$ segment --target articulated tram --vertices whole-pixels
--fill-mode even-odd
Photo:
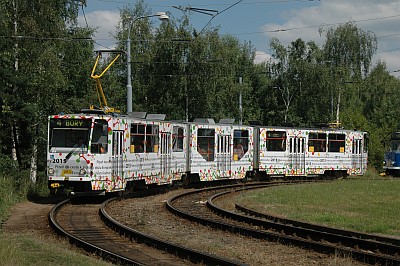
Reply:
[[[366,132],[359,131],[328,128],[293,128],[240,125],[234,124],[232,120],[225,119],[215,123],[213,119],[197,119],[192,122],[165,121],[165,115],[133,113],[127,115],[107,114],[93,110],[88,110],[78,114],[69,114],[51,115],[48,119],[47,170],[49,188],[52,192],[62,187],[71,189],[75,192],[87,192],[100,194],[128,190],[135,187],[153,185],[172,184],[177,181],[192,182],[210,181],[226,179],[243,179],[247,177],[255,177],[326,176],[342,177],[349,175],[363,175],[367,167],[367,148],[368,138]]]

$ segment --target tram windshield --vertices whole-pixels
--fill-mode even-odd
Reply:
[[[392,132],[391,141],[390,139],[391,146],[391,150],[394,151],[400,151],[400,132],[394,132],[393,134]]]
[[[392,140],[391,143],[391,150],[394,151],[400,151],[400,140]]]
[[[51,118],[49,126],[49,148],[50,152],[58,152],[67,151],[73,149],[78,149],[87,150],[89,140],[92,121],[89,119],[69,119]]]

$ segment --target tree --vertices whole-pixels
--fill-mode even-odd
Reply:
[[[336,28],[320,29],[320,33],[326,35],[326,39],[324,47],[325,60],[329,60],[334,67],[340,66],[346,68],[348,71],[349,77],[354,80],[358,80],[367,75],[370,70],[373,56],[377,48],[377,40],[375,34],[371,32],[366,32],[357,27],[354,22],[349,22]]]
[[[271,40],[271,46],[273,50],[273,56],[274,60],[269,63],[269,69],[273,78],[272,92],[277,102],[276,108],[282,105],[280,120],[276,121],[279,124],[290,122],[288,123],[299,125],[312,125],[319,122],[326,122],[327,110],[326,108],[327,104],[325,94],[326,88],[321,81],[321,77],[327,77],[324,72],[324,68],[321,68],[322,52],[314,42],[304,42],[301,38],[294,41],[285,47],[276,39]]]
[[[333,71],[333,76],[336,81],[336,83],[331,89],[332,104],[334,101],[334,96],[337,96],[336,105],[337,115],[336,119],[339,120],[339,115],[340,105],[352,105],[348,102],[341,103],[341,95],[347,92],[342,89],[348,87],[343,85],[352,82],[361,82],[362,79],[367,76],[371,68],[372,58],[377,48],[377,42],[375,34],[371,32],[366,32],[357,27],[354,23],[349,22],[336,28],[320,29],[320,33],[326,35],[326,40],[323,48],[325,61],[329,64]]]
[[[86,93],[86,87],[82,88],[84,78],[78,79],[79,75],[74,76],[84,60],[91,56],[92,44],[87,42],[79,43],[75,38],[90,37],[91,30],[80,29],[76,27],[76,22],[78,7],[76,1],[25,1],[7,0],[0,3],[1,23],[6,41],[3,45],[1,63],[6,69],[2,72],[1,85],[3,100],[3,108],[6,113],[4,123],[7,141],[2,143],[12,143],[8,145],[3,145],[2,152],[9,154],[16,160],[21,169],[30,168],[32,181],[36,181],[37,155],[43,155],[40,166],[43,170],[44,162],[47,115],[56,112],[72,110],[79,106],[79,96]],[[83,59],[78,57],[86,55]]]
[[[199,34],[191,27],[187,15],[179,19],[171,18],[168,23],[160,23],[156,29],[151,21],[145,18],[136,20],[131,30],[131,39],[135,41],[130,52],[134,58],[132,65],[133,69],[132,81],[135,99],[134,104],[134,109],[140,111],[166,113],[171,119],[188,120],[198,117],[213,117],[217,119],[224,117],[235,117],[238,121],[239,117],[238,105],[239,91],[241,88],[245,96],[248,97],[247,86],[242,86],[239,90],[238,81],[239,76],[243,76],[243,80],[249,80],[248,76],[253,66],[254,54],[250,44],[241,44],[235,37],[228,35],[220,36],[218,28],[207,28]],[[121,10],[121,20],[117,35],[120,49],[125,50],[125,41],[128,32],[127,27],[131,18],[143,17],[153,14],[143,1],[139,1],[134,7]],[[123,74],[126,70],[121,68],[119,73]]]

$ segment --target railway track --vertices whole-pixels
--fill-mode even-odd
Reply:
[[[365,263],[387,265],[400,265],[400,248],[399,241],[394,239],[381,237],[342,230],[336,230],[331,228],[302,223],[291,220],[283,221],[285,220],[264,216],[253,211],[247,210],[242,206],[236,207],[254,216],[245,215],[241,213],[225,210],[219,207],[214,203],[216,199],[245,190],[263,188],[275,185],[282,185],[293,184],[286,182],[275,182],[258,185],[247,185],[205,189],[184,193],[169,199],[166,204],[168,209],[175,214],[195,222],[223,230],[229,231],[256,238],[265,239],[291,245],[302,247],[320,252],[332,254],[340,254],[357,260]]]
[[[242,265],[237,262],[189,249],[145,234],[132,229],[118,222],[108,215],[104,207],[111,201],[116,200],[116,197],[103,202],[95,202],[87,203],[88,199],[84,200],[76,199],[68,199],[54,206],[49,215],[49,221],[51,226],[60,234],[67,237],[70,242],[84,249],[89,252],[100,256],[104,259],[117,264],[140,265],[193,265],[193,263],[199,263],[225,265]]]

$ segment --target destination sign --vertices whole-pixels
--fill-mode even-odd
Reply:
[[[279,138],[281,139],[286,138],[286,132],[273,131],[269,131],[268,133],[267,131],[267,137],[270,138]]]
[[[89,119],[66,119],[52,118],[50,122],[52,127],[73,128],[90,128],[91,126],[91,122],[93,122]]]

